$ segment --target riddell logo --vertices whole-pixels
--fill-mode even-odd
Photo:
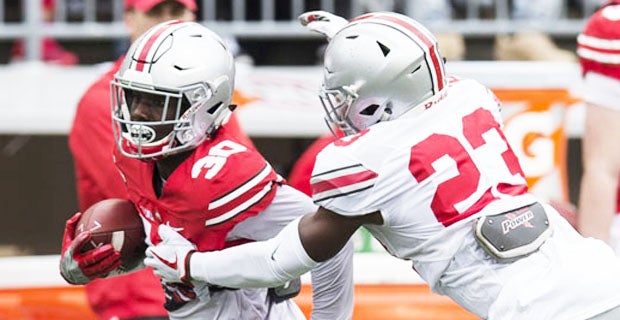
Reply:
[[[502,222],[502,230],[504,235],[522,225],[529,228],[533,227],[529,221],[534,218],[534,213],[530,209],[520,214],[507,214],[507,219]]]

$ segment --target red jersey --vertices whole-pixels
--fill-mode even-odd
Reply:
[[[193,153],[176,168],[164,184],[159,198],[153,188],[155,162],[128,158],[116,153],[117,167],[124,177],[131,200],[136,204],[143,218],[148,238],[154,245],[161,241],[157,233],[157,225],[168,224],[197,246],[198,251],[207,251],[221,249],[230,244],[225,243],[227,235],[236,224],[263,211],[272,202],[281,179],[263,157],[253,147],[245,145],[229,134],[227,128],[221,128],[213,138],[207,140],[195,149]]]
[[[79,102],[69,135],[69,146],[74,161],[79,208],[82,212],[98,201],[110,198],[128,198],[125,186],[114,164],[113,153],[116,148],[112,128],[110,105],[110,84],[122,61],[122,56],[110,70],[100,77],[85,93]],[[86,285],[86,291],[89,304],[100,319],[109,319],[116,317],[121,319],[151,316],[166,316],[168,312],[163,308],[164,296],[159,279],[153,275],[151,268],[124,275],[105,279],[98,279]],[[242,141],[251,141],[242,131],[234,114],[225,127]]]

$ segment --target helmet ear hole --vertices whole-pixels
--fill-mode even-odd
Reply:
[[[362,115],[370,116],[375,114],[375,113],[379,107],[379,105],[375,104],[371,104],[362,110],[360,113]]]

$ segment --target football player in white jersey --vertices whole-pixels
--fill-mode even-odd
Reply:
[[[319,152],[311,180],[314,201],[320,206],[317,212],[296,220],[283,229],[275,238],[216,252],[191,253],[191,245],[163,243],[148,249],[145,263],[169,281],[178,281],[182,277],[233,287],[275,285],[303,273],[336,254],[360,226],[365,226],[394,257],[411,261],[413,267],[435,292],[446,295],[466,309],[484,319],[620,319],[620,261],[602,241],[582,237],[551,207],[528,192],[523,172],[503,133],[498,100],[488,88],[473,80],[448,77],[434,37],[426,28],[410,18],[395,13],[370,13],[344,23],[324,12],[309,12],[300,17],[310,28],[326,34],[330,40],[325,54],[323,83],[320,96],[326,111],[328,124],[347,134]],[[179,259],[189,259],[187,267],[170,268],[155,257],[173,254]],[[170,229],[161,225],[159,232],[169,237]]]

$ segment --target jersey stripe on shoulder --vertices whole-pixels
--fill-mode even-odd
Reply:
[[[223,210],[223,212],[215,217],[207,220],[204,225],[208,226],[215,225],[231,219],[250,208],[254,205],[258,203],[271,192],[275,190],[274,187],[276,181],[270,177],[273,170],[269,164],[265,162],[265,165],[256,175],[227,194],[209,203],[208,210]],[[261,188],[257,189],[261,184],[265,185]]]
[[[312,177],[310,182],[314,201],[320,201],[362,191],[372,187],[377,179],[378,174],[366,168],[360,164],[348,166],[317,174]]]

